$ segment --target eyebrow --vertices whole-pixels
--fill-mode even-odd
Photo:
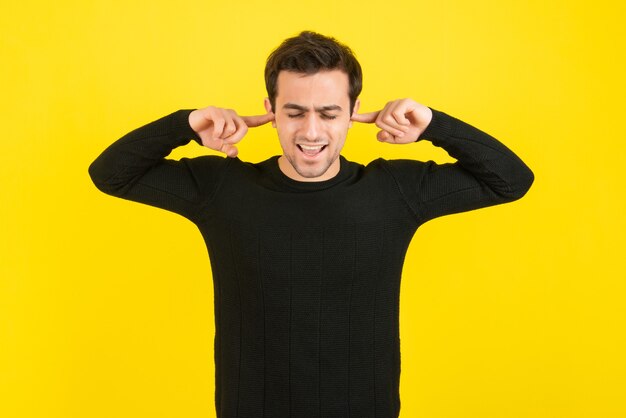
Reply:
[[[342,109],[340,106],[336,105],[325,105],[327,106],[315,107],[315,111],[319,112],[336,111],[341,111]],[[305,112],[310,110],[309,107],[304,106],[293,103],[286,103],[283,107],[283,108],[288,109],[292,109],[301,111]]]

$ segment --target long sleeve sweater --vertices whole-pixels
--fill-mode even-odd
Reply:
[[[111,195],[176,212],[195,223],[203,236],[210,258],[214,289],[215,339],[215,404],[218,418],[397,418],[400,410],[399,384],[400,374],[399,298],[403,261],[409,244],[420,224],[436,217],[516,200],[525,194],[534,180],[533,173],[517,156],[495,138],[447,114],[433,109],[433,119],[418,140],[428,140],[447,151],[457,162],[442,164],[429,161],[378,159],[364,166],[341,157],[339,175],[322,182],[298,182],[281,173],[276,156],[259,163],[246,163],[236,158],[205,156],[175,160],[166,158],[174,148],[201,140],[188,124],[189,110],[180,110],[131,132],[108,147],[89,167],[89,174],[99,190]]]

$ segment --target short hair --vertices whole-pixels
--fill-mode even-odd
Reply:
[[[274,112],[277,93],[277,81],[280,71],[288,71],[310,75],[325,70],[341,70],[348,75],[349,85],[350,113],[352,113],[356,100],[362,89],[362,72],[361,67],[351,49],[334,38],[325,36],[311,31],[302,31],[299,35],[285,40],[268,57],[265,69],[265,82],[269,100]]]

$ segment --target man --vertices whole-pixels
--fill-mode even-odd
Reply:
[[[514,153],[489,135],[461,121],[409,99],[391,101],[379,112],[358,114],[362,71],[350,49],[334,40],[315,33],[304,32],[283,42],[268,58],[265,74],[268,97],[265,101],[266,115],[242,117],[233,110],[211,107],[195,110],[180,110],[127,134],[107,148],[88,169],[97,188],[108,194],[160,207],[183,215],[199,227],[209,251],[214,282],[215,322],[216,407],[218,418],[298,418],[317,417],[396,418],[399,413],[400,342],[399,337],[399,290],[404,255],[418,226],[435,217],[516,200],[526,193],[533,181],[533,173]],[[446,150],[458,162],[445,164],[407,160],[376,160],[365,166],[347,160],[340,154],[352,122],[375,123],[380,129],[378,140],[395,144],[407,144],[426,139]],[[259,163],[245,163],[236,158],[238,142],[245,136],[248,128],[272,122],[284,153]],[[175,148],[191,141],[225,153],[228,158],[213,155],[176,161],[164,158]]]

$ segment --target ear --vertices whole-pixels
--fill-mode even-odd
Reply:
[[[360,107],[360,100],[358,97],[355,101],[355,102],[351,118],[355,115],[358,114],[358,111]],[[350,120],[349,125],[349,127],[352,127],[352,120]]]
[[[264,100],[264,106],[266,110],[266,112],[270,113],[273,112],[271,104],[269,100],[270,99],[266,97]],[[275,120],[276,119],[272,120],[272,125],[275,129],[276,128],[276,124]]]

